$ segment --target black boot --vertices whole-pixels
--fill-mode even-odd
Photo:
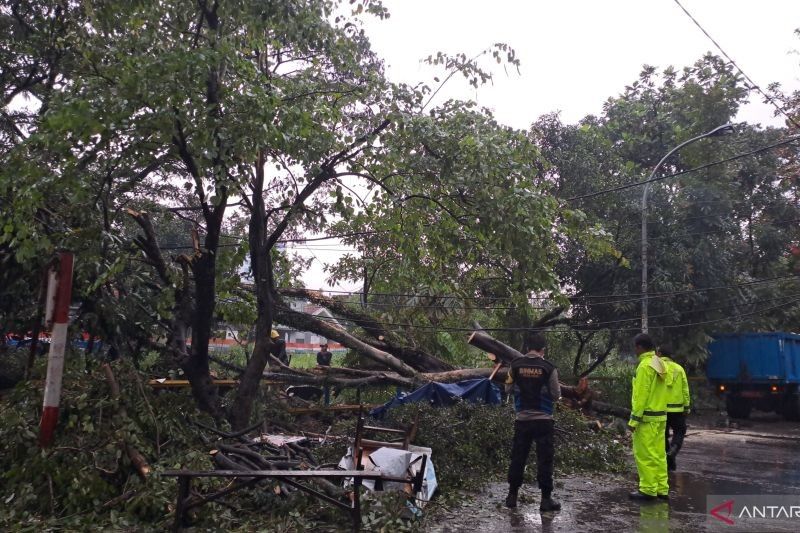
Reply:
[[[657,499],[657,497],[653,495],[649,495],[641,492],[637,490],[629,494],[629,499],[637,501],[652,501]]]
[[[543,495],[540,505],[540,511],[542,512],[555,511],[559,511],[561,508],[561,503],[551,497],[544,497]]]
[[[518,488],[510,488],[507,496],[505,502],[505,506],[509,508],[517,508]]]

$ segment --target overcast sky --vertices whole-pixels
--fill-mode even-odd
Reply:
[[[470,98],[493,110],[499,121],[520,128],[526,128],[542,114],[560,110],[564,122],[573,123],[588,114],[600,114],[605,99],[616,95],[637,78],[643,64],[681,67],[692,64],[706,52],[720,53],[673,0],[383,0],[392,15],[388,20],[370,20],[365,27],[375,50],[386,62],[389,79],[411,83],[422,81],[432,84],[432,76],[442,74],[422,64],[421,59],[438,51],[474,55],[496,42],[504,42],[514,47],[521,62],[520,74],[494,66],[494,83],[476,90],[455,78],[442,90],[442,97]],[[681,0],[682,4],[735,61],[761,88],[778,81],[788,90],[800,89],[800,40],[794,32],[800,25],[800,0]],[[341,246],[326,240],[329,250],[312,249],[317,259],[304,279],[309,288],[326,288],[321,262],[335,262]],[[753,97],[737,119],[754,123],[782,125],[782,120],[773,117],[774,108]]]

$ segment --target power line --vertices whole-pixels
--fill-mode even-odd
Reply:
[[[788,306],[800,302],[800,298],[793,298],[797,294],[771,299],[752,302],[749,305],[755,305],[769,301],[791,298],[790,300],[776,305],[752,311],[704,321],[690,322],[660,326],[654,326],[653,329],[670,329],[718,323],[763,313]],[[380,321],[373,320],[372,323],[397,330],[401,330],[406,328],[437,331],[470,332],[475,331],[475,328],[427,325],[417,324]],[[532,327],[487,327],[481,329],[491,332],[540,331],[553,331],[553,328],[547,327],[536,328]],[[638,317],[634,318],[590,324],[574,324],[569,327],[579,331],[589,331],[596,330],[604,324],[608,324],[631,321],[639,321]],[[357,320],[346,318],[332,318],[318,316],[314,318],[323,322],[340,324],[342,322],[357,324]],[[629,328],[600,328],[609,331],[640,331],[640,327],[631,327]],[[307,313],[291,310],[291,313],[304,315]],[[708,310],[714,310],[717,308],[709,308]],[[699,312],[707,310],[696,310]]]
[[[800,297],[800,293],[794,293],[792,294],[763,299],[758,299],[748,302],[739,301],[747,296],[739,295],[724,300],[724,305],[717,305],[713,307],[709,307],[697,309],[689,309],[681,312],[682,315],[689,314],[703,313],[728,309],[738,304],[743,305],[751,305],[772,302],[789,298]],[[380,304],[381,306],[399,310],[408,308],[417,309],[427,308],[428,309],[448,309],[454,311],[476,311],[514,309],[520,309],[517,307],[484,307],[462,308],[447,308],[443,306],[418,306],[407,304]],[[599,322],[595,322],[589,325],[594,327],[635,321],[639,321],[640,317],[636,316],[627,318]],[[675,313],[666,313],[658,315],[652,315],[651,318],[662,318],[671,316]],[[391,324],[387,322],[381,322],[379,319],[368,317],[368,320],[376,324]],[[552,310],[552,307],[536,307],[532,309],[543,310]],[[339,302],[359,306],[361,305],[357,302]],[[604,305],[602,302],[595,304],[590,304],[595,306]],[[413,327],[413,324],[401,324],[405,326]],[[356,320],[347,318],[345,320],[355,321]],[[370,307],[376,305],[371,303]]]
[[[651,237],[648,239],[652,241],[661,240],[674,239],[684,237],[699,236],[730,232],[731,230],[726,227],[725,229],[711,230],[703,232],[698,232],[666,235],[658,237]],[[800,218],[780,220],[770,222],[761,222],[750,224],[749,227],[776,226],[780,224],[787,224],[789,223],[800,222]]]
[[[714,311],[727,310],[736,305],[739,296],[735,298],[728,298],[725,305],[718,305],[713,307],[709,307],[697,309],[691,309],[680,311],[680,315],[689,314],[706,313]],[[800,293],[793,293],[793,294],[774,297],[773,298],[759,299],[748,302],[740,302],[740,305],[749,306],[795,298],[800,297]],[[605,326],[617,323],[621,323],[635,321],[637,322],[641,320],[640,315],[628,318],[592,323],[591,326]],[[662,318],[674,316],[674,313],[663,313],[659,315],[651,315],[650,318]]]
[[[787,118],[787,119],[795,128],[800,129],[800,125],[781,107],[765,92],[753,81],[733,59],[732,57],[725,52],[719,44],[678,0],[673,0],[680,8],[702,32],[717,48],[720,52],[739,72],[751,85],[755,89],[772,105],[776,108],[776,110]]]
[[[781,281],[799,279],[794,275],[788,275],[749,281],[740,283],[710,287],[672,291],[648,292],[648,299],[717,290],[737,288],[764,283],[769,283]],[[369,295],[376,296],[416,298],[450,299],[473,300],[502,301],[515,299],[509,296],[470,296],[440,295],[417,293],[370,292]],[[640,301],[644,293],[628,293],[622,294],[591,295],[567,297],[570,301],[577,302],[602,298],[607,300],[603,304]],[[345,291],[330,289],[321,292],[354,296],[363,295],[363,291]],[[555,300],[554,296],[545,296],[539,297],[533,296],[525,299],[529,300]],[[624,299],[611,299],[620,297]]]
[[[796,135],[789,138],[757,149],[720,160],[677,172],[672,174],[657,177],[597,191],[572,197],[564,200],[568,202],[594,197],[635,187],[702,170],[763,152],[800,140],[800,135]]]

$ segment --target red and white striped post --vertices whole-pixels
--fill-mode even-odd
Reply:
[[[46,328],[51,330],[51,343],[49,353],[42,414],[40,425],[39,443],[41,447],[47,447],[52,444],[59,414],[59,406],[61,393],[65,350],[67,342],[68,317],[71,300],[73,267],[74,258],[71,252],[59,252],[57,264],[52,268],[48,277],[48,286],[45,318]]]

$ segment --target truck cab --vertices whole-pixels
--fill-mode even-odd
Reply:
[[[709,355],[706,367],[707,378],[718,394],[725,398],[728,414],[733,418],[748,418],[752,409],[778,412],[791,421],[800,419],[800,398],[797,393],[800,382],[800,335],[783,332],[767,333],[743,333],[714,335],[714,340],[708,345]]]

